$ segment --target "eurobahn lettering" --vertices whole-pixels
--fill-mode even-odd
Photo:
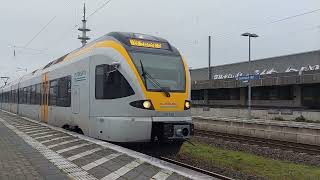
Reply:
[[[81,72],[76,72],[74,75],[74,81],[78,82],[79,81],[83,81],[87,79],[87,72],[85,71],[79,71]]]

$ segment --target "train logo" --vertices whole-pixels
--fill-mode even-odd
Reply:
[[[172,102],[166,102],[164,103],[160,103],[160,108],[176,108],[177,107],[176,103]]]

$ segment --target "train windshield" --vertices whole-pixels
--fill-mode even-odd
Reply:
[[[152,91],[183,92],[185,91],[185,85],[186,81],[184,65],[180,56],[175,56],[154,54],[137,52],[131,52],[131,56],[134,62],[134,63],[138,70],[140,75],[144,82],[147,90]]]

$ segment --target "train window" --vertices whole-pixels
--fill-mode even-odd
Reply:
[[[58,89],[57,104],[55,105],[62,107],[70,107],[71,105],[71,76],[66,76],[68,77],[65,77],[58,79]]]
[[[15,103],[15,94],[14,90],[11,90],[11,103]]]
[[[27,88],[25,88],[27,87],[23,88],[23,104],[27,104]]]
[[[10,102],[13,103],[14,103],[14,90],[11,90],[10,95]]]
[[[9,94],[9,103],[13,102],[12,101],[11,97],[12,91],[8,92]]]
[[[32,85],[31,88],[30,102],[30,104],[35,104],[35,97],[36,89],[35,85]]]
[[[56,106],[57,98],[57,80],[52,80],[51,82],[50,80],[50,84],[49,97],[49,106]]]
[[[41,100],[41,84],[37,84],[36,86],[35,99],[35,104],[41,105],[40,104]]]
[[[28,86],[27,89],[27,100],[26,104],[31,104],[31,86]]]
[[[103,64],[101,65],[96,66],[95,77],[95,95],[96,99],[113,99],[125,97],[133,95],[134,93],[133,89],[125,78],[118,70],[111,72],[107,71],[111,69],[110,66],[111,65]]]
[[[19,89],[16,89],[16,102],[18,105],[19,101]]]
[[[16,101],[16,91],[14,90],[12,90],[12,103],[14,103],[15,105]]]
[[[9,103],[9,92],[6,92],[6,102]]]
[[[22,104],[23,102],[23,91],[21,87],[19,90],[19,104]]]

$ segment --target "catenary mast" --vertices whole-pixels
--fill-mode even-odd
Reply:
[[[91,30],[87,28],[86,25],[87,20],[86,19],[86,7],[84,3],[83,13],[82,28],[78,28],[78,30],[82,32],[82,36],[78,36],[78,39],[80,39],[83,47],[84,46],[85,46],[88,40],[89,40],[91,39],[87,36],[87,32]]]

